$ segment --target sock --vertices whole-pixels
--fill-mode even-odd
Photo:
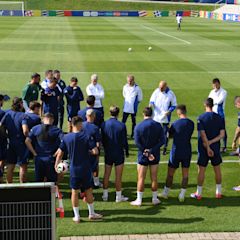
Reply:
[[[107,199],[108,195],[108,189],[103,189],[103,197],[106,197]]]
[[[99,183],[99,177],[93,177],[94,184],[95,186],[99,186],[100,181]]]
[[[167,195],[169,194],[170,188],[169,188],[165,186],[164,189],[164,194]]]
[[[152,199],[155,200],[158,198],[158,192],[156,191],[152,191]]]
[[[184,198],[186,191],[186,189],[181,188],[180,195],[183,199]]]
[[[197,186],[197,193],[196,191],[197,195],[202,195],[202,186]]]
[[[79,211],[79,207],[73,207],[74,217],[75,218],[79,219],[80,217]]]
[[[141,202],[142,202],[143,192],[141,192],[137,191],[137,200]]]
[[[91,204],[87,204],[89,212],[89,215],[94,215],[95,213],[93,203]]]
[[[122,196],[122,191],[116,191],[116,199],[119,199],[120,200]]]
[[[222,185],[220,184],[216,184],[216,194],[221,194],[222,192]]]

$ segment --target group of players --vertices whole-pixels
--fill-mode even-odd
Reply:
[[[46,181],[55,182],[58,187],[63,177],[63,173],[57,174],[58,165],[65,159],[70,159],[70,186],[72,190],[72,203],[74,215],[73,222],[80,222],[79,205],[79,189],[84,194],[84,198],[88,205],[89,213],[89,219],[94,220],[102,219],[102,215],[95,213],[93,203],[94,199],[92,189],[96,187],[103,187],[102,201],[108,201],[108,191],[109,181],[113,164],[115,168],[116,202],[129,201],[122,193],[122,176],[125,158],[129,156],[129,150],[126,125],[127,118],[131,115],[132,125],[131,138],[134,138],[138,150],[137,165],[138,176],[136,201],[131,201],[131,205],[140,206],[142,201],[147,170],[150,169],[152,196],[152,204],[156,205],[160,203],[158,196],[158,166],[160,159],[160,149],[163,145],[163,154],[167,154],[168,137],[174,138],[170,153],[166,183],[160,197],[167,198],[172,185],[175,171],[181,163],[182,171],[182,187],[178,198],[180,202],[184,202],[188,179],[188,175],[192,153],[191,140],[194,129],[194,122],[187,117],[187,110],[185,105],[177,105],[176,97],[165,81],[161,81],[158,88],[152,94],[148,105],[143,111],[143,120],[136,126],[136,117],[139,103],[143,100],[142,90],[136,83],[133,75],[127,75],[127,82],[123,88],[124,108],[123,106],[122,122],[118,120],[120,112],[119,106],[110,106],[110,118],[104,122],[104,109],[102,103],[104,96],[104,89],[98,82],[98,77],[95,73],[91,77],[91,82],[86,89],[87,96],[86,100],[87,106],[80,110],[80,102],[84,100],[84,95],[78,84],[78,80],[75,76],[71,78],[69,86],[61,79],[60,70],[48,70],[45,74],[45,79],[41,82],[39,73],[33,74],[31,80],[23,89],[22,98],[15,97],[12,102],[11,110],[4,111],[1,109],[6,96],[0,95],[0,179],[3,183],[4,164],[6,168],[6,181],[10,184],[13,180],[13,174],[16,164],[20,167],[19,176],[21,183],[26,182],[28,160],[33,157],[35,166],[35,181],[40,182]],[[199,116],[197,124],[198,133],[198,164],[199,168],[197,182],[197,191],[190,196],[200,200],[202,196],[202,189],[207,165],[210,159],[215,173],[216,185],[216,198],[222,198],[221,184],[222,180],[220,164],[222,163],[221,152],[226,152],[227,140],[224,109],[227,93],[221,86],[219,79],[213,79],[213,89],[204,103],[206,112]],[[103,185],[99,182],[98,172],[99,154],[102,147],[104,151],[105,167],[103,181]],[[64,118],[65,98],[67,102],[68,133],[64,134],[62,130]],[[240,134],[240,116],[232,146],[235,150]],[[175,109],[179,118],[169,127],[172,113]],[[235,106],[240,109],[240,97],[236,97]],[[221,148],[220,139],[224,139],[222,149]],[[38,102],[40,94],[41,103]],[[238,186],[235,190],[240,190]]]

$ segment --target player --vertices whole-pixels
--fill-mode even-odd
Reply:
[[[66,88],[66,84],[65,84],[64,80],[61,79],[61,74],[59,70],[54,70],[53,73],[53,77],[57,79],[57,85],[60,92],[60,96],[58,110],[59,122],[58,120],[59,124],[59,128],[61,129],[63,128],[64,116],[64,89]]]
[[[212,97],[205,100],[204,104],[206,112],[198,117],[198,163],[197,161],[198,167],[198,180],[197,191],[190,196],[199,200],[202,198],[202,188],[205,177],[206,168],[210,159],[215,173],[216,185],[216,198],[218,199],[222,198],[221,182],[222,182],[221,170],[220,166],[222,162],[222,159],[220,151],[220,140],[224,138],[225,130],[225,126],[224,122],[221,117],[217,114],[213,112],[214,103]]]
[[[48,70],[46,71],[45,72],[45,77],[44,81],[42,81],[41,85],[42,89],[44,89],[45,90],[48,86],[50,82],[51,79],[52,81],[53,77],[53,70]]]
[[[72,77],[70,81],[70,85],[64,89],[64,93],[66,97],[67,101],[68,122],[69,131],[70,133],[72,129],[71,124],[71,119],[75,116],[77,116],[78,112],[80,109],[80,101],[83,101],[84,99],[83,93],[78,85],[78,80],[76,77]]]
[[[144,120],[136,126],[134,136],[136,144],[138,148],[138,164],[137,168],[138,172],[137,193],[137,199],[130,204],[136,206],[141,206],[142,202],[143,195],[144,189],[144,182],[146,177],[148,166],[150,169],[151,180],[152,196],[152,204],[156,205],[160,203],[160,201],[157,196],[158,184],[157,176],[158,172],[158,166],[160,159],[160,147],[165,143],[165,138],[162,126],[157,122],[152,119],[153,110],[149,107],[146,107],[143,112]]]
[[[181,17],[178,13],[176,19],[177,23],[177,26],[178,24],[177,30],[181,30],[181,29],[182,15]]]
[[[83,122],[83,129],[89,137],[92,137],[95,142],[98,149],[100,148],[101,137],[100,130],[94,123],[96,115],[95,111],[92,109],[88,109],[86,113],[86,120],[87,121]],[[95,155],[97,156],[91,156],[92,170],[93,174],[93,178],[94,188],[98,188],[102,186],[102,185],[99,180],[99,155]]]
[[[72,204],[74,215],[73,222],[80,223],[79,204],[79,190],[81,187],[85,189],[86,199],[89,211],[89,220],[98,220],[102,219],[102,215],[95,213],[93,203],[94,200],[91,187],[92,181],[92,170],[90,161],[89,154],[96,155],[98,154],[98,150],[93,140],[89,138],[83,130],[82,132],[82,119],[77,116],[72,118],[72,132],[64,136],[58,151],[55,167],[56,170],[58,164],[61,160],[64,152],[68,152],[70,160],[70,186],[72,190]]]
[[[240,111],[238,114],[238,125],[235,131],[235,133],[232,145],[232,149],[235,151],[236,151],[237,145],[237,141],[238,143],[238,150],[240,146]],[[235,105],[237,109],[240,109],[240,96],[236,96],[238,97],[235,97]],[[238,191],[240,191],[240,184],[239,186],[233,187],[233,190]],[[238,154],[240,158],[240,154],[238,152]]]
[[[58,106],[60,98],[60,92],[57,86],[57,79],[53,78],[54,79],[49,80],[48,86],[42,91],[41,95],[41,99],[43,103],[43,112],[44,114],[48,113],[52,113],[54,116],[54,123],[53,123],[56,127],[58,124]]]
[[[8,145],[6,162],[7,168],[7,173],[6,177],[7,179],[7,183],[12,183],[13,179],[13,174],[16,164],[20,166],[19,177],[20,183],[26,182],[27,178],[27,167],[28,155],[28,151],[25,144],[25,137],[22,126],[22,123],[25,115],[24,112],[23,102],[21,98],[15,97],[13,100],[11,110],[7,111],[7,112],[2,119],[0,124],[6,129],[8,138]]]
[[[213,99],[214,103],[213,110],[213,112],[217,113],[223,120],[225,123],[225,106],[227,95],[227,91],[222,88],[221,85],[220,81],[218,78],[214,78],[212,82],[212,85],[213,89],[210,93],[208,97]],[[225,130],[225,136],[223,140],[224,143],[222,148],[221,151],[222,152],[226,152],[227,150],[227,133]]]
[[[29,106],[30,102],[35,101],[37,101],[39,96],[39,91],[41,90],[40,81],[40,74],[36,73],[35,73],[33,74],[32,74],[30,82],[25,86],[22,92],[22,97],[25,111],[27,112],[29,110]]]
[[[87,86],[86,91],[86,92],[88,96],[93,95],[95,96],[95,101],[94,108],[102,112],[102,113],[104,117],[104,110],[103,108],[102,101],[104,98],[104,90],[102,86],[98,83],[98,76],[97,74],[93,74],[91,77],[91,83]]]
[[[122,122],[125,123],[126,123],[128,116],[131,115],[132,123],[132,129],[131,138],[133,138],[134,134],[134,129],[136,125],[136,116],[139,103],[142,101],[143,97],[141,88],[135,83],[135,79],[133,75],[128,75],[127,78],[127,84],[124,85],[123,90],[124,104],[123,111],[123,115]]]
[[[80,116],[83,120],[84,121],[88,120],[86,118],[86,114],[87,110],[92,109],[93,109],[95,113],[95,117],[94,124],[98,126],[100,128],[103,122],[104,121],[102,112],[97,109],[94,108],[95,100],[95,96],[91,95],[89,96],[88,96],[86,100],[87,105],[88,106],[83,109],[78,111],[78,116]]]
[[[171,126],[169,131],[170,137],[173,137],[173,142],[168,165],[168,172],[166,180],[166,184],[163,191],[161,195],[162,197],[167,199],[171,187],[173,183],[173,177],[177,168],[179,168],[179,164],[181,163],[182,171],[182,186],[181,191],[178,197],[180,202],[184,202],[185,198],[185,194],[188,183],[188,179],[190,163],[192,154],[191,139],[194,129],[194,122],[187,118],[187,111],[185,105],[178,105],[176,109],[177,114],[180,120],[175,121]]]
[[[159,88],[156,89],[151,96],[149,106],[154,108],[154,113],[153,120],[154,120],[162,124],[165,136],[165,142],[163,151],[163,155],[166,155],[167,151],[168,139],[169,124],[171,119],[171,114],[175,109],[177,105],[176,97],[172,90],[170,90],[166,82],[162,80],[159,84]]]
[[[115,166],[115,177],[116,199],[116,203],[128,201],[128,198],[122,195],[122,176],[124,165],[124,159],[125,161],[124,153],[124,149],[127,157],[129,156],[129,154],[127,137],[127,133],[125,124],[117,120],[120,111],[119,107],[115,106],[110,106],[110,119],[106,121],[102,124],[102,141],[104,149],[105,156],[105,167],[103,185],[103,195],[102,197],[103,201],[108,201],[108,193],[109,179],[111,174],[113,163]]]
[[[43,123],[33,127],[30,132],[28,137],[26,138],[25,142],[28,148],[34,157],[35,169],[35,182],[42,182],[46,181],[51,182],[57,182],[57,174],[55,170],[55,156],[60,144],[63,135],[62,131],[58,127],[53,125],[54,121],[54,115],[50,113],[46,113],[43,117]]]

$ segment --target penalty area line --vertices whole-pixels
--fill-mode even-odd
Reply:
[[[189,45],[192,43],[190,42],[185,40],[174,36],[160,31],[152,28],[145,25],[142,25],[143,28],[147,29],[160,34],[166,36],[177,40],[185,43]]]

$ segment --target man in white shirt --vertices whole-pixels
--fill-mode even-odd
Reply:
[[[53,77],[53,70],[47,70],[45,73],[45,79],[42,81],[41,86],[44,90],[48,87],[50,81]]]
[[[124,85],[123,90],[124,104],[123,111],[123,115],[122,122],[125,123],[126,123],[128,116],[131,115],[132,123],[132,129],[131,138],[133,138],[134,134],[134,129],[136,125],[136,116],[138,108],[138,104],[142,101],[143,97],[141,88],[135,83],[135,79],[133,75],[128,75],[127,78],[127,84]]]
[[[167,150],[168,140],[169,125],[171,118],[171,114],[175,109],[177,105],[177,102],[176,97],[172,90],[168,87],[166,82],[162,80],[159,84],[159,88],[156,89],[152,94],[150,100],[149,106],[153,108],[154,112],[153,120],[157,121],[157,122],[161,123],[164,131],[166,141],[164,146],[163,155],[166,155]]]
[[[177,24],[178,26],[177,30],[181,30],[181,28],[182,16],[181,16],[178,14],[176,18]]]
[[[227,91],[221,87],[221,84],[219,79],[218,78],[214,78],[212,82],[213,91],[212,89],[208,97],[213,99],[214,102],[213,111],[214,112],[220,115],[220,116],[223,120],[225,123],[225,112],[224,112],[227,95]],[[221,152],[226,152],[227,148],[227,133],[225,129],[225,136],[223,140],[223,146],[221,150]]]
[[[104,114],[104,110],[103,108],[102,101],[104,98],[104,90],[102,86],[98,83],[98,76],[97,74],[93,74],[91,77],[91,82],[88,86],[87,85],[86,92],[88,96],[92,95],[95,96],[95,103],[94,108],[102,112],[102,114]]]

